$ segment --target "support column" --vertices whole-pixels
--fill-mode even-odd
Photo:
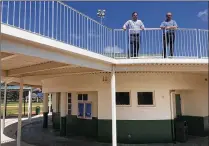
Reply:
[[[1,141],[1,137],[3,132],[2,132],[2,124],[0,123],[0,141]],[[0,97],[0,118],[2,120],[2,116],[1,116],[1,113],[2,111],[1,111],[1,102],[2,102]],[[0,58],[1,58],[1,52],[0,52]],[[0,90],[0,95],[1,95],[1,90]],[[1,70],[0,70],[0,74],[1,74]],[[0,146],[1,146],[1,143],[0,143]],[[1,66],[0,67],[1,68]],[[1,64],[0,65],[1,65]],[[2,85],[2,84],[1,84]]]
[[[19,105],[18,110],[19,108],[18,113],[18,120],[17,135],[17,146],[21,146],[21,135],[22,121],[21,122],[22,116],[22,105],[23,91],[23,80],[21,77],[20,81],[20,85],[19,98]]]
[[[57,110],[58,106],[56,105],[58,104],[57,101],[58,103],[57,98],[57,93],[52,93],[52,105],[53,113],[55,113],[59,110]]]
[[[115,80],[115,67],[113,64],[112,68],[111,77],[111,90],[112,106],[112,146],[117,146],[117,136],[116,121],[116,92],[114,91],[116,91],[115,87],[116,89]]]
[[[56,129],[57,129],[58,126],[55,125],[57,125],[56,120],[56,118],[55,120],[58,110],[58,99],[57,101],[58,97],[58,93],[54,92],[56,93],[52,93],[52,118],[53,128]]]
[[[44,93],[43,102],[43,128],[48,128],[48,93]]]
[[[49,100],[48,105],[49,111],[48,109],[49,113],[51,113],[51,108],[52,100],[51,102],[52,98],[52,93],[49,94]]]
[[[28,95],[28,120],[31,121],[32,109],[32,90],[33,89],[29,90]]]
[[[67,103],[66,105],[67,101],[67,93],[66,92],[62,92],[61,95],[61,108],[60,112],[61,110],[60,116],[61,114],[60,125],[60,136],[66,136],[66,107]]]
[[[4,102],[3,115],[2,127],[2,131],[4,131],[5,125],[6,109],[6,105],[7,91],[7,85],[5,82],[4,96]]]

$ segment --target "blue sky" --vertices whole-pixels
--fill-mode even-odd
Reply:
[[[175,19],[180,27],[183,28],[195,28],[208,29],[208,22],[204,19],[208,17],[208,11],[207,13],[208,6],[208,2],[139,2],[141,1],[135,2],[81,2],[75,2],[69,1],[71,2],[64,2],[76,9],[97,20],[99,20],[97,16],[96,17],[97,9],[104,9],[108,12],[106,12],[106,17],[104,21],[104,24],[112,28],[121,28],[122,26],[125,22],[126,21],[131,18],[131,14],[133,11],[137,11],[139,15],[139,19],[143,20],[144,23],[146,27],[159,27],[160,23],[165,19],[165,13],[169,11],[173,12],[173,19]],[[199,17],[198,15],[199,12]]]

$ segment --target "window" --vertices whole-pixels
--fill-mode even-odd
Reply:
[[[71,115],[72,113],[72,100],[71,93],[68,93],[68,115]]]
[[[78,113],[77,117],[79,118],[86,119],[92,119],[92,103],[88,101],[88,94],[78,94]]]
[[[138,105],[154,105],[153,98],[153,92],[138,92],[137,95],[138,101]]]
[[[78,101],[87,101],[88,99],[88,94],[78,94]]]
[[[130,97],[129,92],[116,92],[116,105],[130,105]]]

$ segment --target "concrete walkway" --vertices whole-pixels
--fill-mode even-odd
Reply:
[[[16,118],[10,118],[5,120],[5,128],[4,133],[2,130],[1,133],[1,145],[4,146],[16,146],[16,137],[17,125],[18,119]],[[40,120],[41,115],[36,116],[32,117],[31,121],[27,121],[29,120],[26,118],[22,118],[22,125],[23,127],[28,124],[36,122],[38,120]],[[21,142],[21,146],[34,146],[32,145],[28,144],[24,142]],[[1,122],[2,124],[2,119]]]

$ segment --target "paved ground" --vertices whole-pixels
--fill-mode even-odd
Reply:
[[[17,120],[19,119],[15,118],[10,118],[5,120],[5,128],[6,126],[4,133],[1,131],[1,146],[16,146],[16,136],[17,124]],[[32,118],[31,122],[26,119],[28,118],[22,118],[22,126],[24,126],[31,123],[32,122],[34,122],[41,119],[36,118],[41,116],[36,116]],[[23,143],[22,141],[21,146],[34,146],[29,144],[28,144],[24,142]],[[2,124],[2,119],[1,122]]]
[[[111,146],[111,144],[103,143],[99,143],[95,141],[85,139],[81,138],[75,138],[71,139],[58,136],[58,133],[53,131],[52,129],[52,125],[50,121],[51,120],[49,117],[49,128],[47,129],[43,129],[42,126],[42,117],[38,117],[40,118],[36,118],[32,119],[32,125],[30,122],[26,121],[23,122],[22,135],[22,141],[21,146]],[[169,144],[131,144],[133,145],[125,144],[120,144],[117,146],[208,146],[209,144],[208,137],[203,137],[205,138],[194,138],[190,139],[187,143]],[[9,119],[11,120],[7,120],[6,124],[7,128],[7,133],[5,134],[10,136],[9,137],[3,136],[2,137],[2,146],[16,146],[15,135],[16,125],[13,123],[17,122],[17,119]],[[13,138],[8,138],[11,137]],[[29,143],[31,144],[26,144]]]
[[[9,118],[5,120],[5,129],[3,133],[1,130],[1,146],[16,146],[17,144],[16,139],[17,123],[18,119],[16,118]],[[22,118],[22,126],[24,127],[26,125],[40,121],[42,119],[42,115],[40,115],[32,117],[31,121],[28,120],[28,118]],[[33,146],[35,145],[28,144],[24,142],[21,142],[21,146]],[[2,121],[1,119],[1,123],[2,125]]]

